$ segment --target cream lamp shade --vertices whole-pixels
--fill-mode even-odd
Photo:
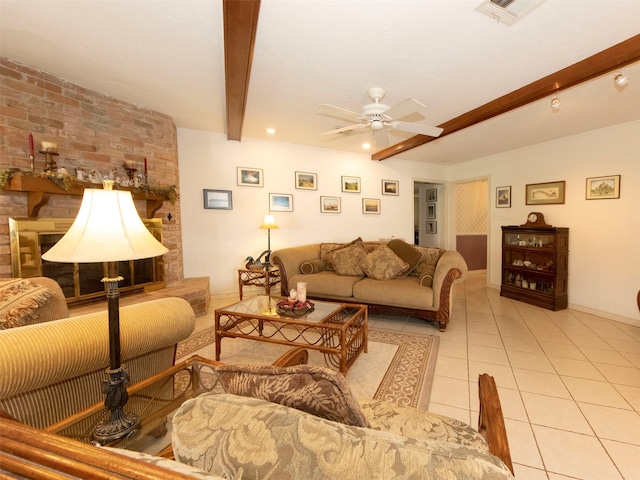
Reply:
[[[264,218],[263,223],[260,227],[262,229],[277,229],[279,228],[277,224],[275,223],[274,216],[270,214],[266,214]]]
[[[148,230],[138,215],[130,192],[106,189],[85,189],[79,213],[67,233],[49,250],[41,257],[47,261],[73,263],[109,262],[156,257],[167,253],[168,249],[159,242]]]

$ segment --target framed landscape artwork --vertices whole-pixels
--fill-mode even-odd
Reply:
[[[553,182],[532,184],[526,184],[526,205],[555,204],[565,204],[565,181],[557,181]]]
[[[342,192],[353,193],[361,193],[361,181],[360,177],[342,176],[341,178]]]
[[[496,208],[511,208],[511,186],[503,186],[501,187],[496,187]]]
[[[365,214],[380,214],[380,199],[364,198],[362,202],[362,212]]]
[[[620,183],[621,175],[610,175],[612,176],[592,177],[586,179],[586,200],[603,199],[620,199]]]
[[[295,189],[317,190],[317,174],[313,173],[301,172],[295,171]]]
[[[264,178],[263,169],[253,168],[237,167],[237,183],[239,186],[264,187]]]
[[[293,210],[293,195],[289,194],[284,194],[270,193],[269,196],[269,211],[292,212]]]
[[[382,194],[385,195],[399,195],[399,182],[395,180],[382,180]]]
[[[320,196],[321,208],[321,213],[341,213],[341,197]]]
[[[229,190],[225,190],[203,189],[204,199],[204,209],[221,209],[232,210],[232,192]]]

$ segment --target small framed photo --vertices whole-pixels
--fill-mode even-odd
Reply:
[[[496,208],[511,208],[511,186],[503,186],[501,187],[496,187]]]
[[[232,210],[232,191],[228,190],[203,189],[204,199],[204,209],[221,209]]]
[[[437,222],[435,221],[427,221],[426,224],[426,233],[429,234],[436,234],[437,232]]]
[[[341,213],[341,198],[339,197],[321,196],[320,199],[321,209],[321,213]]]
[[[382,194],[385,195],[399,195],[399,182],[394,180],[382,180]]]
[[[269,207],[270,211],[291,212],[293,211],[293,195],[289,194],[285,194],[269,193]]]
[[[426,218],[429,219],[435,219],[436,217],[436,204],[434,203],[428,203],[427,206]]]
[[[264,187],[264,178],[263,169],[253,168],[237,167],[237,183],[239,186]]]
[[[532,184],[526,184],[526,205],[553,204],[565,204],[565,181],[557,181],[555,182]]]
[[[380,199],[364,198],[362,201],[362,210],[363,214],[380,214]]]
[[[426,190],[426,201],[429,202],[436,202],[437,200],[437,190],[435,189],[430,189]]]
[[[361,181],[360,177],[342,176],[341,178],[342,192],[353,193],[361,193]]]
[[[592,177],[586,179],[586,200],[603,199],[620,199],[620,183],[621,175],[610,175],[612,176]]]
[[[313,173],[301,172],[295,171],[295,189],[317,190],[317,174]]]

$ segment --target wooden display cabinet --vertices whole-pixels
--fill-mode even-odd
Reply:
[[[502,271],[501,296],[521,301],[555,311],[567,308],[568,304],[568,228],[564,228],[548,226],[540,227],[533,226],[528,223],[522,226],[502,226]]]

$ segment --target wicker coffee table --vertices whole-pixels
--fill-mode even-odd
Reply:
[[[314,310],[299,316],[279,315],[274,305],[283,298],[260,295],[215,311],[215,332],[216,360],[220,360],[222,337],[242,338],[291,346],[300,346],[322,352],[328,365],[337,368],[344,374],[362,352],[367,352],[368,326],[368,311],[366,305],[313,301]]]

